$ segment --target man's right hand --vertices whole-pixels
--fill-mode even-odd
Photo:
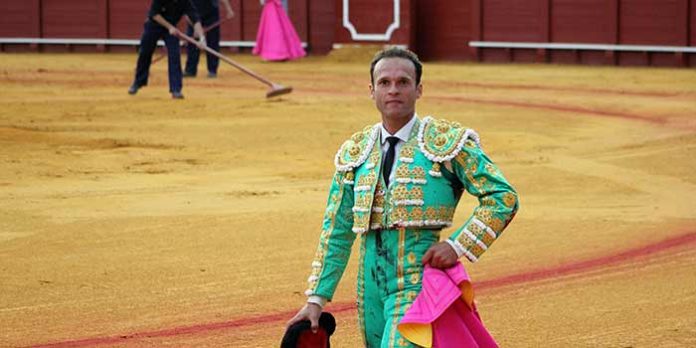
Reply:
[[[313,333],[317,332],[319,324],[319,319],[322,312],[322,308],[318,304],[312,303],[307,303],[292,319],[288,321],[286,325],[286,329],[295,323],[304,320],[309,320],[311,324],[311,329]]]

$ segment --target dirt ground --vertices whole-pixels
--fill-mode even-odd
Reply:
[[[225,65],[217,78],[185,80],[183,102],[169,99],[165,63],[154,65],[149,86],[133,97],[127,94],[136,58],[134,54],[0,54],[0,347],[81,347],[278,347],[286,322],[302,304],[337,147],[356,130],[379,120],[368,94],[368,53],[336,53],[328,57],[310,57],[297,62],[265,63],[245,54],[232,58],[275,81],[296,88],[291,95],[266,101],[264,85]],[[521,209],[513,223],[478,263],[465,265],[473,277],[482,319],[502,347],[696,347],[696,69],[677,69],[425,63],[424,95],[417,112],[457,121],[480,132],[484,148],[520,192]],[[354,304],[355,257],[328,309],[339,319],[333,347],[360,347]],[[477,202],[466,196],[457,211],[455,225],[463,223]]]

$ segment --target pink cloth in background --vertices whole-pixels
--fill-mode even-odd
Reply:
[[[301,42],[289,18],[285,12],[280,0],[267,0],[262,11],[256,41],[256,45],[253,50],[253,54],[261,56],[263,60],[274,61],[291,60],[306,56],[305,50],[301,47]]]
[[[473,302],[473,292],[468,274],[461,263],[444,271],[426,266],[423,277],[423,288],[399,324],[413,324],[417,327],[430,325],[432,332],[432,347],[445,348],[479,347],[486,348],[499,346],[483,325]]]

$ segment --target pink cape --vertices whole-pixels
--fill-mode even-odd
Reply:
[[[461,263],[444,271],[426,266],[424,272],[422,289],[412,305],[398,324],[398,330],[405,338],[414,343],[426,347],[449,348],[476,347],[499,347],[483,325],[473,302],[474,295],[469,276]]]
[[[283,8],[280,0],[267,0],[262,11],[256,41],[256,45],[253,50],[253,54],[261,56],[263,60],[275,61],[290,60],[300,58],[306,55],[305,50],[301,47],[301,42],[289,18]]]

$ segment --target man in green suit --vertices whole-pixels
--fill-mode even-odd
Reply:
[[[345,268],[356,236],[360,236],[360,256],[357,289],[358,318],[366,347],[415,347],[398,333],[396,326],[420,291],[424,264],[446,270],[463,257],[474,263],[486,251],[512,219],[518,208],[517,194],[496,166],[481,150],[477,133],[456,123],[430,117],[420,118],[415,112],[415,104],[422,94],[422,66],[415,53],[399,48],[391,48],[378,52],[371,64],[371,95],[381,115],[381,122],[356,133],[341,146],[335,158],[336,172],[332,181],[319,242],[308,281],[307,303],[288,324],[309,319],[314,329],[325,303],[331,300]],[[440,233],[443,228],[451,226],[456,205],[464,191],[478,198],[479,204],[467,221],[441,242]]]

